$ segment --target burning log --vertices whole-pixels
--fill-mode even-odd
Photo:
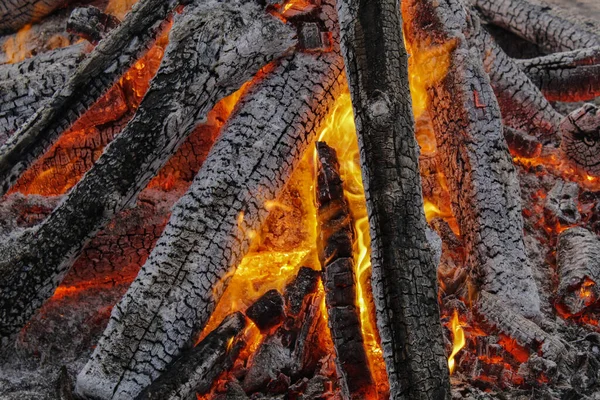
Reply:
[[[109,34],[86,58],[52,99],[48,102],[0,148],[0,195],[4,194],[27,168],[40,156],[47,151],[60,135],[69,127],[95,102],[106,93],[127,70],[150,46],[163,27],[163,23],[179,0],[139,0],[122,23]]]
[[[9,240],[1,245],[0,314],[3,324],[0,328],[0,337],[5,345],[54,291],[70,267],[74,258],[93,235],[109,221],[113,215],[133,202],[139,193],[219,99],[230,94],[248,80],[259,68],[284,52],[293,44],[293,30],[268,14],[255,4],[245,6],[208,3],[187,8],[185,13],[177,16],[163,62],[134,118],[123,131],[109,146],[93,167],[73,189],[67,198],[41,225],[18,240]],[[237,50],[240,44],[245,44],[243,55]],[[262,35],[278,37],[264,41]]]
[[[281,323],[285,316],[284,305],[284,297],[276,290],[274,289],[269,291],[262,296],[252,305],[247,309],[246,313],[247,317],[251,319],[262,332],[265,332]]]
[[[504,127],[504,136],[510,151],[513,156],[528,158],[534,158],[539,156],[542,151],[542,144],[537,138],[522,131],[505,126]]]
[[[89,362],[78,377],[79,393],[93,393],[95,397],[134,396],[160,374],[168,364],[206,323],[228,282],[226,276],[233,271],[249,247],[249,239],[245,233],[248,229],[257,229],[269,213],[264,206],[264,201],[274,199],[281,190],[328,111],[329,105],[341,89],[342,61],[337,53],[313,54],[298,53],[274,65],[268,75],[250,87],[229,120],[187,193],[174,207],[170,221],[148,260],[124,297],[115,308],[105,332]],[[164,346],[166,353],[159,359],[152,356],[148,346]],[[269,36],[281,38],[283,33]],[[140,327],[132,331],[131,326]]]
[[[246,319],[240,311],[225,318],[221,324],[197,345],[192,349],[185,352],[177,359],[170,364],[166,372],[157,379],[137,396],[136,400],[164,400],[187,399],[198,393],[202,394],[209,391],[214,381],[222,372],[230,369],[245,343],[239,337],[246,326]]]
[[[390,387],[390,397],[431,398],[450,398],[449,378],[437,299],[436,269],[425,233],[426,225],[418,164],[419,150],[414,134],[414,126],[408,81],[408,59],[401,33],[401,15],[398,2],[394,0],[371,1],[339,0],[338,4],[342,44],[355,117],[370,226],[373,298],[376,308],[377,320]]]
[[[600,95],[600,47],[578,50],[529,59],[516,61],[531,80],[544,93],[545,97],[552,101],[575,102],[592,100]]]
[[[0,32],[15,31],[19,29],[28,23],[35,22],[73,0],[7,0],[0,3]]]
[[[357,295],[355,265],[352,257],[353,253],[354,231],[349,206],[344,194],[336,152],[324,142],[317,142],[317,183],[315,190],[318,213],[318,244],[320,264],[323,270],[323,280],[326,296],[326,305],[329,318],[328,323],[336,354],[336,365],[344,397],[350,399],[364,399],[374,397],[376,394],[362,335],[359,309],[357,305]]]
[[[32,115],[62,87],[86,55],[85,46],[80,44],[59,49],[36,56],[16,64],[0,65],[0,112],[0,146]]]
[[[426,53],[435,47],[447,50],[443,57],[449,57],[447,76],[436,82],[432,82],[428,88],[429,106],[442,165],[450,190],[453,211],[459,223],[472,280],[477,287],[495,294],[523,315],[532,317],[540,314],[540,299],[524,247],[520,191],[517,175],[504,138],[500,111],[488,78],[484,70],[478,48],[469,46],[465,36],[470,37],[473,33],[468,23],[468,15],[457,0],[443,0],[435,7],[431,1],[413,1],[404,2],[403,10],[407,18],[405,37],[414,51]]]
[[[296,317],[302,309],[304,299],[308,294],[315,293],[317,289],[320,276],[319,272],[307,267],[301,267],[296,278],[290,284],[286,286],[284,293],[285,302],[286,304],[287,314]]]
[[[119,19],[111,15],[104,13],[97,8],[92,6],[87,7],[80,7],[73,10],[67,22],[67,31],[75,34],[95,44],[105,37],[108,32],[117,27],[120,23]]]
[[[510,31],[523,38],[537,45],[543,50],[549,52],[560,52],[600,46],[600,35],[590,29],[585,29],[585,24],[577,23],[563,17],[551,7],[547,5],[534,4],[526,0],[469,0],[484,18],[492,23]]]
[[[600,176],[600,161],[599,157],[600,151],[600,113],[598,108],[591,104],[586,104],[574,111],[563,120],[560,125],[560,130],[562,138],[560,148],[565,157],[574,163],[577,168],[587,174],[594,176]]]
[[[558,238],[557,260],[559,277],[559,283],[557,293],[558,301],[565,306],[569,314],[578,314],[585,308],[596,302],[600,297],[600,290],[597,285],[600,280],[600,241],[595,234],[581,227],[575,227],[563,231]]]
[[[574,225],[582,218],[578,210],[578,204],[579,186],[574,182],[568,182],[558,179],[555,185],[548,193],[544,208],[544,212],[547,222],[556,224],[569,225]]]

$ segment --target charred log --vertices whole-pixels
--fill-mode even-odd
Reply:
[[[27,24],[38,21],[58,8],[66,5],[73,0],[5,0],[0,5],[0,32],[15,31]]]
[[[179,0],[140,0],[133,8],[121,25],[112,31],[86,58],[59,91],[23,126],[0,149],[0,195],[4,194],[27,168],[52,145],[61,134],[67,129],[95,102],[104,95],[135,61],[149,48],[160,31],[166,18]]]
[[[232,93],[264,65],[287,50],[293,43],[293,30],[267,14],[255,4],[245,6],[208,3],[186,9],[185,13],[177,16],[163,63],[134,118],[123,131],[108,147],[95,165],[73,189],[67,198],[42,224],[19,239],[12,238],[0,247],[2,277],[0,281],[0,319],[4,322],[0,329],[0,336],[4,345],[54,291],[85,244],[118,212],[134,201],[140,192],[219,99]],[[237,50],[241,43],[245,45],[243,55]]]
[[[187,193],[174,207],[170,221],[148,260],[122,300],[113,310],[110,322],[91,359],[78,377],[79,393],[92,393],[99,398],[134,396],[160,374],[168,364],[207,322],[228,281],[219,282],[238,265],[249,246],[249,238],[243,233],[250,229],[257,229],[268,213],[263,204],[267,200],[272,200],[280,192],[329,109],[329,105],[340,90],[342,61],[338,53],[319,54],[297,54],[276,64],[267,76],[250,87],[225,127]],[[164,346],[165,352],[158,357],[151,354],[147,346]],[[241,211],[244,218],[237,224]],[[132,332],[131,326],[140,327]]]
[[[543,50],[552,53],[600,46],[600,35],[595,33],[593,29],[587,29],[584,23],[578,24],[562,16],[551,7],[547,5],[534,4],[526,0],[469,0],[486,20],[512,32],[537,45]]]
[[[525,316],[532,317],[540,314],[540,299],[524,247],[520,190],[517,175],[503,133],[500,110],[488,78],[481,62],[481,55],[477,47],[470,47],[466,38],[473,34],[467,13],[457,0],[443,0],[436,7],[432,1],[408,1],[403,8],[409,19],[405,29],[406,42],[418,49],[419,43],[428,43],[432,46],[446,46],[450,60],[446,76],[439,81],[431,84],[428,91],[429,105],[442,166],[450,191],[453,212],[459,223],[472,280],[477,287],[495,294]]]
[[[528,158],[534,158],[539,156],[542,151],[542,144],[537,138],[522,131],[505,126],[504,127],[504,136],[510,151],[513,156]]]
[[[284,297],[276,290],[274,289],[269,291],[262,296],[246,310],[246,316],[251,319],[262,332],[265,332],[281,323],[285,317],[284,302]]]
[[[551,224],[574,225],[582,218],[578,210],[578,204],[579,186],[574,182],[568,182],[558,179],[552,189],[548,192],[544,210],[546,221]]]
[[[336,151],[323,142],[317,142],[317,183],[315,189],[318,226],[317,230],[319,257],[323,273],[323,283],[325,289],[329,328],[336,354],[336,365],[344,397],[350,399],[363,399],[375,396],[374,382],[370,369],[361,329],[360,314],[357,304],[357,288],[355,266],[352,256],[354,237],[353,223],[348,203],[345,197]]]
[[[107,33],[118,26],[120,22],[119,19],[111,15],[104,13],[97,8],[92,6],[77,8],[72,12],[67,22],[67,31],[77,35],[95,44],[105,37]]]
[[[225,318],[221,324],[192,349],[183,353],[179,358],[169,365],[168,370],[135,398],[139,400],[166,400],[187,399],[193,397],[197,393],[202,394],[208,392],[213,382],[222,372],[230,369],[238,355],[244,343],[239,337],[246,325],[246,320],[243,314],[239,312]]]
[[[371,237],[372,287],[377,319],[390,386],[390,398],[441,399],[450,397],[449,379],[437,301],[436,267],[425,235],[426,223],[424,213],[418,162],[419,150],[415,137],[408,82],[407,57],[401,34],[401,17],[398,1],[390,0],[365,2],[352,0],[338,1],[342,43],[354,112],[361,158],[362,173],[366,195]]]
[[[558,301],[564,306],[570,314],[577,314],[600,298],[600,289],[598,285],[600,281],[600,240],[595,234],[581,227],[576,227],[563,231],[558,237],[557,259],[559,278],[559,284],[557,292]]]
[[[301,311],[304,299],[307,294],[316,292],[320,276],[319,272],[307,267],[301,267],[296,278],[285,288],[284,295],[286,306],[287,314],[293,316],[297,316]]]
[[[574,163],[577,169],[592,176],[600,176],[600,113],[599,108],[591,104],[587,104],[569,114],[560,124],[561,139],[560,149],[566,158]]]

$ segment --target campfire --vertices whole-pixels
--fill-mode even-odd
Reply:
[[[2,399],[487,399],[526,398],[597,399],[600,393],[600,114],[594,101],[600,97],[600,29],[592,22],[600,7],[562,9],[534,0],[269,0],[11,0],[0,6],[0,393]]]

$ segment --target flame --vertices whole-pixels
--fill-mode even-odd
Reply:
[[[453,335],[453,348],[451,353],[448,359],[448,366],[451,374],[455,371],[455,357],[460,350],[465,346],[465,335],[459,320],[459,318],[457,310],[455,310],[451,321],[451,328]]]
[[[108,4],[105,9],[105,13],[113,15],[122,20],[126,14],[130,11],[131,7],[138,1],[136,0],[110,0]]]
[[[27,24],[21,28],[14,37],[7,39],[4,45],[4,51],[7,57],[7,63],[17,63],[31,56],[31,52],[27,45],[33,38],[31,29],[33,24]]]

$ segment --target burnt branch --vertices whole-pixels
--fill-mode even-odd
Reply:
[[[5,0],[0,3],[0,33],[5,32],[15,31],[29,23],[36,22],[45,16],[57,9],[68,4],[71,0]]]
[[[599,108],[591,104],[587,104],[569,114],[560,124],[560,131],[562,139],[560,146],[561,151],[567,159],[574,163],[577,169],[587,174],[594,176],[600,176],[600,113]]]
[[[4,321],[0,329],[1,344],[7,344],[12,336],[27,322],[29,318],[52,294],[84,246],[117,212],[134,203],[139,193],[210,110],[218,100],[234,92],[266,63],[279,56],[293,45],[294,30],[266,13],[256,5],[241,6],[209,3],[190,7],[176,17],[163,62],[133,119],[110,144],[96,163],[73,189],[63,203],[40,225],[19,238],[11,238],[0,246],[0,320]],[[238,51],[238,46],[243,46],[245,52]]]
[[[119,19],[111,15],[104,13],[97,8],[92,6],[76,8],[72,11],[67,22],[67,31],[77,35],[95,44],[105,37],[107,33],[118,26],[120,22]]]
[[[415,137],[407,70],[408,60],[401,33],[402,22],[398,2],[394,0],[369,1],[339,0],[338,5],[343,49],[356,123],[371,235],[372,287],[377,319],[390,386],[390,398],[441,399],[450,397],[449,378],[438,307],[436,269],[425,233],[426,228],[418,160],[419,150]]]
[[[510,151],[513,156],[528,158],[534,158],[539,156],[542,151],[542,144],[536,137],[519,130],[504,126],[504,136]]]

